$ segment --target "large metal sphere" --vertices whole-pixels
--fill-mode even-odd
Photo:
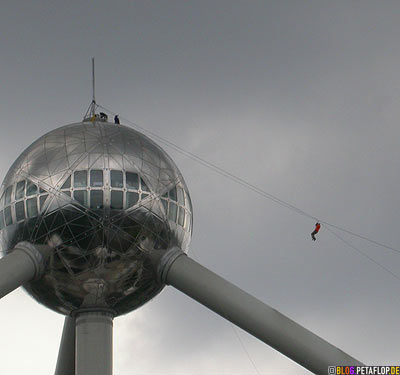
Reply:
[[[25,150],[12,166],[6,176],[0,191],[0,235],[2,250],[8,253],[19,241],[28,241],[34,244],[50,244],[54,248],[47,262],[44,276],[25,285],[26,290],[38,301],[57,312],[68,314],[75,310],[85,308],[105,308],[114,310],[118,315],[128,312],[142,305],[160,292],[163,287],[156,279],[144,252],[153,249],[165,249],[176,246],[187,252],[191,237],[192,223],[192,209],[188,190],[181,174],[171,158],[158,146],[143,134],[121,125],[98,121],[73,124],[56,129],[41,137]]]

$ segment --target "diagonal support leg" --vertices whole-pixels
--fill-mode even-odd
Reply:
[[[7,255],[0,260],[0,298],[3,297],[25,283],[35,278],[39,278],[43,272],[46,260],[50,253],[51,249],[50,247],[41,245],[37,246],[27,242],[21,242]]]
[[[314,373],[319,374],[327,374],[328,366],[339,365],[354,365],[361,366],[362,363],[311,332],[264,303],[240,289],[188,257],[177,248],[173,248],[161,256],[155,252],[149,256],[156,268],[159,280],[174,287],[238,326]]]
[[[75,375],[75,318],[66,316],[64,323],[64,325],[57,362],[55,373],[55,375]]]

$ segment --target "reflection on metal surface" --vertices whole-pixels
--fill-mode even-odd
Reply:
[[[29,241],[34,244],[51,244],[55,249],[47,262],[45,276],[24,286],[28,292],[41,303],[58,312],[65,314],[80,308],[102,307],[115,310],[118,315],[126,313],[142,305],[162,290],[163,285],[158,282],[144,253],[153,249],[167,249],[175,245],[187,253],[191,237],[192,225],[192,209],[189,193],[182,176],[174,163],[160,147],[139,132],[126,127],[105,122],[85,122],[65,126],[52,131],[41,137],[25,150],[12,166],[6,176],[0,191],[0,238],[3,251],[8,252],[20,241]]]

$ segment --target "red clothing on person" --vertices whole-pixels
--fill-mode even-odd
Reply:
[[[315,236],[319,231],[321,226],[319,222],[318,221],[315,225],[315,229],[314,230],[311,234],[312,240],[314,241],[316,240]]]

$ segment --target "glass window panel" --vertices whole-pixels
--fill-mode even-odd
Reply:
[[[191,216],[187,211],[186,216],[185,227],[187,231],[190,231],[191,227]]]
[[[189,229],[191,218],[189,213],[187,211],[186,213],[186,217],[185,224],[184,226],[187,231],[189,231]]]
[[[35,198],[31,198],[33,199],[28,199],[26,202],[27,215],[29,218],[36,217],[38,213],[37,203],[37,199]]]
[[[40,196],[40,210],[43,211],[44,205],[46,200],[48,196],[48,194]]]
[[[137,174],[136,173],[128,172],[126,174],[126,184],[128,189],[134,189],[138,190],[139,188],[139,178]]]
[[[18,221],[25,219],[25,214],[24,201],[20,201],[15,204],[16,218],[17,222]]]
[[[168,201],[164,199],[161,200],[161,201],[164,207],[165,213],[167,213],[168,209]]]
[[[26,195],[29,196],[33,196],[37,194],[38,193],[38,189],[37,185],[30,181],[27,182],[26,191]]]
[[[141,181],[141,190],[144,191],[150,191],[150,190],[142,178],[140,179]]]
[[[137,203],[139,199],[139,194],[135,192],[127,192],[127,208],[134,206]]]
[[[4,215],[2,210],[0,213],[0,230],[4,228]]]
[[[81,171],[78,171],[74,172],[74,187],[77,188],[82,187],[86,187],[87,185],[87,171],[85,170]]]
[[[103,171],[101,170],[91,170],[90,173],[90,186],[93,187],[103,187]]]
[[[186,205],[186,209],[187,208],[189,212],[192,212],[192,206],[191,199],[189,194],[185,194]]]
[[[122,188],[123,186],[123,175],[122,171],[111,170],[111,187]]]
[[[176,201],[177,201],[177,194],[176,187],[174,187],[174,188],[170,190],[169,195],[170,199]]]
[[[170,201],[168,217],[170,221],[176,222],[177,214],[177,205],[175,203],[171,202]]]
[[[15,199],[18,200],[23,198],[25,193],[25,181],[19,181],[16,186],[16,188]]]
[[[69,176],[62,186],[61,189],[70,189],[71,187],[71,176]]]
[[[12,186],[11,186],[7,187],[7,188],[5,192],[5,205],[10,204],[11,200]]]
[[[178,203],[182,205],[184,205],[184,193],[182,188],[178,187],[177,189],[177,193]]]
[[[71,191],[69,190],[65,190],[67,191],[62,191],[62,193],[70,197],[71,197]]]
[[[149,195],[150,194],[144,193],[141,194],[141,198],[142,200],[146,199]]]
[[[78,190],[74,191],[74,199],[80,203],[82,205],[87,206],[87,191],[85,190]]]
[[[185,212],[183,208],[181,207],[179,207],[179,211],[178,224],[183,227],[184,225],[185,216]]]
[[[103,191],[101,190],[91,190],[90,195],[90,208],[95,209],[102,209],[103,207]]]
[[[123,192],[121,191],[112,191],[111,194],[111,209],[122,209],[123,207]]]
[[[44,188],[39,187],[39,193],[41,194],[46,192],[46,190],[42,189]]]
[[[5,223],[7,226],[12,224],[12,223],[11,206],[7,206],[9,207],[6,207],[4,211],[5,219]]]

